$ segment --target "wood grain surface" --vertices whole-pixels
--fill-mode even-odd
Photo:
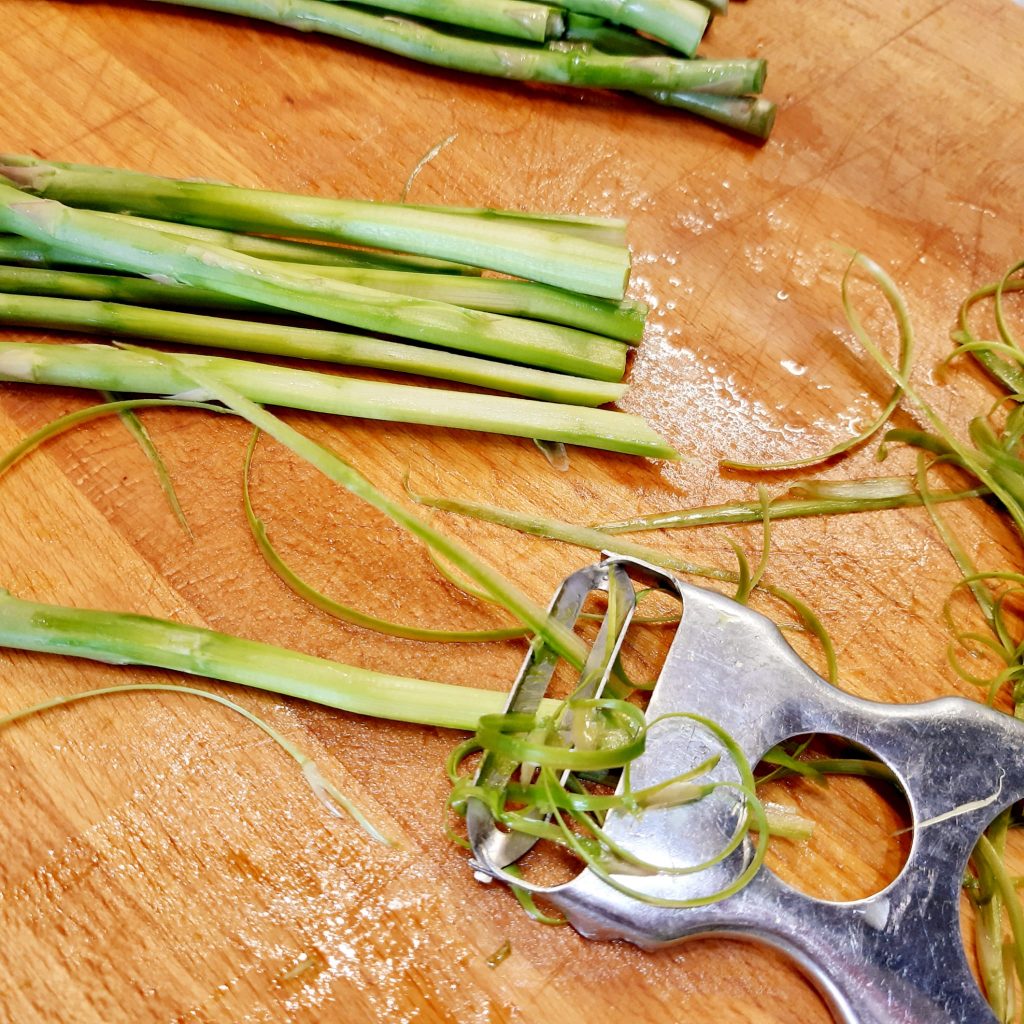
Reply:
[[[0,137],[3,149],[295,191],[395,201],[420,158],[443,138],[455,137],[411,182],[410,200],[629,216],[635,270],[631,293],[654,307],[624,408],[645,414],[688,458],[671,466],[576,450],[567,473],[551,471],[527,441],[289,414],[289,421],[335,446],[386,491],[400,496],[404,470],[418,487],[586,521],[752,495],[753,477],[719,472],[718,457],[791,458],[821,450],[870,415],[886,387],[854,349],[839,302],[844,246],[865,249],[899,280],[918,328],[918,384],[954,424],[985,408],[990,392],[968,372],[935,379],[959,300],[1020,257],[1024,224],[1024,9],[1009,0],[800,3],[747,0],[712,27],[706,53],[769,57],[768,92],[782,107],[773,140],[762,147],[638,102],[467,79],[310,37],[144,3],[0,0]],[[782,958],[739,942],[699,941],[653,955],[529,923],[506,891],[478,885],[441,831],[445,757],[459,735],[378,721],[216,686],[268,718],[402,841],[389,851],[324,812],[282,753],[238,717],[193,698],[139,694],[93,701],[6,729],[0,739],[0,1020],[17,1024],[336,1022],[827,1022],[830,1016],[810,985]],[[300,602],[261,563],[240,511],[240,465],[248,430],[234,422],[163,410],[144,417],[172,472],[196,539],[188,541],[168,510],[147,462],[116,422],[96,422],[47,446],[0,481],[0,583],[21,597],[168,617],[387,671],[493,688],[507,688],[523,652],[518,644],[459,648],[393,640],[337,623]],[[779,524],[770,576],[810,600],[833,634],[849,691],[898,702],[971,691],[947,669],[941,609],[956,571],[921,513],[912,511]],[[395,619],[446,627],[493,623],[497,615],[452,592],[409,538],[269,442],[258,453],[253,499],[277,542],[309,577],[348,602]],[[823,821],[817,840],[776,854],[778,869],[810,892],[841,899],[874,891],[899,869],[898,812],[877,793],[852,786],[790,797]],[[437,521],[543,601],[563,574],[592,560],[590,553],[440,516]],[[101,685],[171,676],[0,651],[3,709]],[[91,396],[5,384],[0,389],[0,449]],[[758,531],[717,529],[654,537],[651,542],[705,564],[730,565],[729,535],[753,551]],[[995,516],[968,509],[956,521],[985,564],[1022,566],[1021,553]],[[878,472],[869,449],[826,467],[835,479]],[[876,297],[863,293],[867,321],[892,342]],[[513,953],[494,969],[486,960],[507,939]],[[891,471],[907,471],[913,460],[895,452]]]

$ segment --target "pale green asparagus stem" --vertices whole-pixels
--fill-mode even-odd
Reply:
[[[287,310],[425,342],[600,379],[619,380],[625,364],[625,348],[620,342],[568,328],[471,311],[443,303],[404,297],[333,280],[195,241],[188,241],[132,224],[116,222],[91,212],[73,209],[51,200],[33,198],[14,188],[0,184],[0,229],[108,261],[121,269],[200,287]]]
[[[0,323],[47,329],[69,330],[304,359],[311,359],[397,371],[464,383],[541,400],[574,405],[596,406],[618,401],[627,390],[625,385],[592,380],[384,340],[330,331],[235,320],[106,302],[4,294],[5,271],[0,267]],[[141,287],[171,288],[137,280]],[[56,274],[63,277],[89,278],[94,275]],[[112,279],[132,284],[134,279]]]
[[[386,10],[446,23],[477,31],[535,42],[543,42],[548,36],[561,34],[563,26],[562,14],[556,7],[522,0],[364,0],[364,6]]]
[[[230,230],[339,242],[425,255],[485,268],[605,298],[622,299],[629,271],[629,256],[624,247],[591,240],[573,232],[561,232],[518,217],[475,217],[460,213],[451,214],[408,206],[285,194],[223,185],[179,180],[104,168],[50,163],[27,157],[4,155],[0,157],[0,174],[28,192],[76,205]],[[341,9],[321,2],[329,12]]]
[[[719,96],[696,92],[660,90],[640,92],[642,96],[657,103],[699,115],[709,120],[760,139],[768,139],[774,124],[777,113],[776,103],[763,97],[741,96]]]
[[[257,688],[364,715],[455,729],[474,730],[480,716],[501,712],[506,698],[504,693],[380,673],[209,630],[141,616],[63,607],[20,600],[0,589],[0,646],[77,657],[118,665],[150,666]],[[558,703],[550,700],[547,711],[551,713]]]
[[[159,0],[166,3],[252,17],[301,31],[314,31],[368,45],[421,62],[467,72],[515,80],[537,81],[574,87],[623,89],[668,88],[710,90],[732,95],[759,91],[764,78],[763,62],[748,60],[691,61],[657,57],[628,60],[595,53],[582,61],[534,47],[444,33],[422,22],[378,15],[315,0]],[[672,36],[674,46],[688,56],[692,55],[705,29],[708,13],[695,3],[696,12],[676,23],[670,15],[657,18],[663,30]],[[621,18],[629,17],[627,6],[613,0],[599,6],[615,8]],[[640,2],[627,5],[643,11],[649,21],[656,4]],[[675,0],[681,7],[687,0]]]
[[[227,312],[261,312],[267,314],[268,306],[219,294],[211,291],[141,278],[89,272],[0,265],[0,294],[45,297],[57,299],[123,303],[137,306],[178,307]],[[25,238],[16,241],[41,251],[42,247]],[[0,238],[0,260],[5,259],[5,240]]]
[[[295,264],[296,268],[317,275],[396,294],[442,302],[471,309],[556,323],[637,345],[642,337],[648,307],[643,303],[627,299],[618,303],[527,281],[428,273]],[[13,268],[0,265],[0,291],[79,298],[108,299],[146,305],[196,305],[207,308],[242,309],[266,311],[268,307],[195,288],[187,288],[134,278],[118,278],[107,275],[46,271],[34,266]],[[17,262],[75,265],[76,255],[21,239],[11,246],[0,237],[0,262],[8,255]],[[17,249],[23,248],[30,259],[21,259]],[[95,266],[101,261],[85,258],[86,265]],[[45,260],[30,258],[45,253]]]
[[[571,12],[599,17],[616,24],[626,25],[663,41],[687,56],[693,55],[706,29],[710,15],[709,8],[691,0],[598,0],[560,0],[561,5]]]
[[[497,396],[482,397],[475,394],[352,379],[326,374],[218,357],[182,355],[174,365],[154,354],[86,344],[66,345],[0,342],[0,380],[159,395],[178,395],[192,391],[191,376],[204,371],[228,378],[242,395],[255,402],[325,413],[388,421],[434,425],[558,441],[659,458],[677,458],[677,454],[638,417],[612,411]]]

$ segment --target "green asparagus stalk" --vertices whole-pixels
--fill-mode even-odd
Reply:
[[[625,366],[625,347],[619,342],[565,327],[481,313],[443,303],[404,297],[331,280],[281,264],[275,264],[196,241],[188,241],[132,224],[116,222],[88,211],[72,209],[52,200],[33,198],[15,188],[0,184],[0,229],[75,252],[86,253],[122,269],[200,287],[271,306],[379,332],[603,380],[620,380]]]
[[[239,321],[107,302],[2,294],[7,273],[0,267],[0,323],[47,329],[69,330],[288,357],[319,360],[398,371],[459,382],[547,401],[576,405],[595,406],[618,401],[626,391],[626,385],[602,382],[368,337],[249,321]],[[138,280],[142,287],[169,288]],[[114,279],[132,284],[132,279]],[[91,275],[62,275],[75,278]]]
[[[521,0],[364,0],[364,6],[387,10],[463,27],[468,29],[535,42],[542,42],[550,36],[560,34],[563,28],[563,17],[558,8],[544,4],[525,2]]]
[[[479,40],[442,32],[423,23],[391,16],[387,17],[317,0],[159,0],[182,6],[247,16],[302,31],[314,31],[382,49],[394,54],[445,68],[516,80],[530,80],[570,86],[621,89],[701,89],[736,95],[760,91],[764,76],[763,61],[692,61],[663,58],[628,60],[597,54],[584,61],[529,46]],[[682,52],[691,56],[699,40],[695,20],[674,35]]]
[[[699,92],[678,90],[638,90],[636,94],[651,101],[695,114],[735,130],[763,139],[769,137],[777,112],[776,104],[766,99],[750,96],[722,96]],[[605,22],[586,20],[570,20],[564,41],[551,42],[548,46],[587,51],[594,47],[601,51],[620,55],[646,56],[663,55],[668,51],[656,41],[611,27]]]
[[[377,252],[319,243],[292,241],[169,221],[103,211],[104,216],[134,223],[167,233],[189,237],[251,256],[281,262],[333,267],[346,267],[381,270],[398,270],[479,276],[480,269],[451,261],[401,253]]]
[[[191,391],[189,372],[208,371],[231,380],[235,389],[252,402],[344,416],[451,427],[576,444],[624,453],[671,459],[679,456],[639,417],[619,412],[499,396],[490,396],[360,380],[221,357],[186,355],[177,356],[185,370],[180,372],[156,355],[88,344],[68,345],[0,342],[0,380],[157,395],[179,395]]]
[[[359,714],[455,729],[474,730],[482,715],[501,712],[507,695],[498,692],[380,673],[209,630],[143,616],[75,609],[21,600],[0,589],[0,646],[88,659],[120,665],[150,666],[262,689]],[[546,711],[550,714],[558,702],[549,701]]]
[[[648,308],[642,302],[627,300],[617,303],[525,281],[386,271],[364,271],[350,268],[298,267],[312,273],[353,284],[412,297],[424,298],[482,311],[558,323],[635,345],[641,341]],[[0,292],[128,302],[138,304],[268,312],[269,307],[204,290],[134,278],[5,266],[0,263]],[[64,261],[55,258],[53,262],[73,265],[74,255],[69,252]],[[5,249],[0,239],[0,261]]]
[[[77,206],[133,214],[227,230],[321,240],[409,252],[477,266],[605,298],[622,299],[629,272],[629,253],[621,246],[608,244],[519,217],[473,216],[392,204],[292,195],[223,185],[172,179],[112,169],[44,162],[31,157],[0,155],[0,174],[23,190]]]
[[[33,296],[121,303],[143,306],[195,308],[222,312],[239,311],[268,313],[267,306],[201,289],[149,280],[144,278],[69,271],[5,265],[0,264],[0,294]],[[38,250],[44,248],[29,240],[17,239]],[[0,239],[0,261],[7,250]],[[33,326],[27,322],[23,326]],[[12,319],[10,323],[20,322]]]
[[[382,253],[311,243],[299,243],[110,213],[101,213],[106,217],[117,218],[171,234],[194,238],[248,255],[284,263],[294,263],[320,267],[344,267],[414,271],[420,273],[438,273],[447,275],[480,276],[481,270],[456,263],[402,254]],[[73,255],[21,237],[0,234],[0,261],[45,267],[71,265],[109,269],[107,265],[82,254]]]
[[[707,27],[710,15],[709,8],[692,0],[633,0],[627,4],[619,0],[560,0],[561,5],[571,12],[599,17],[616,24],[626,25],[663,41],[687,56],[692,57]]]
[[[776,103],[764,98],[740,96],[732,97],[680,91],[647,91],[639,93],[645,98],[660,104],[687,111],[735,130],[763,139],[768,138],[774,125],[777,112]]]

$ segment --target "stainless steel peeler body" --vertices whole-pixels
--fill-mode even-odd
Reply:
[[[624,938],[648,950],[702,935],[725,934],[767,943],[787,953],[817,986],[841,1024],[991,1024],[995,1019],[970,973],[960,936],[959,900],[967,860],[982,831],[1001,810],[1024,797],[1024,726],[1009,717],[962,698],[949,698],[901,707],[852,697],[825,682],[799,658],[770,619],[722,595],[687,584],[648,564],[617,556],[570,576],[552,603],[552,614],[571,625],[589,591],[605,589],[616,574],[673,594],[682,604],[682,615],[646,712],[648,723],[676,711],[698,712],[727,730],[753,765],[775,744],[805,733],[832,733],[864,747],[889,765],[907,797],[912,821],[911,851],[899,876],[873,897],[846,903],[826,902],[795,891],[765,867],[736,895],[701,906],[671,909],[621,894],[588,869],[563,885],[541,889],[547,902],[560,909],[581,934],[596,939]],[[706,799],[681,806],[609,814],[605,830],[628,850],[648,860],[681,868],[713,856],[744,812],[736,799]],[[631,766],[634,789],[652,785],[681,773],[713,752],[708,739],[683,720],[669,719],[650,729],[646,750]],[[730,857],[699,872],[624,879],[634,888],[672,901],[699,900],[729,884],[752,854],[747,840]],[[480,878],[512,879],[503,870],[530,847],[529,839],[498,830],[483,804],[473,803],[467,814],[474,864]],[[551,655],[530,654],[508,703],[511,710],[534,709],[551,677]],[[620,644],[632,609],[616,624],[603,625]],[[723,779],[735,778],[735,767],[724,760],[713,770]]]

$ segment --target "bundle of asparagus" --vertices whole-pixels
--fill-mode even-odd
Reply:
[[[197,356],[206,372],[225,375],[243,395],[255,401],[345,415],[475,429],[664,458],[677,454],[638,417],[594,407],[621,399],[627,350],[641,339],[646,308],[624,297],[630,262],[622,222],[608,219],[404,206],[283,194],[14,156],[0,156],[0,233],[0,294],[0,324],[106,334],[396,370],[486,387],[523,397],[507,398],[361,380],[240,360]],[[19,344],[0,344],[0,379],[165,395],[188,390],[188,382],[162,361],[104,346]],[[296,314],[398,338],[393,340],[259,318]],[[525,279],[484,277],[482,270],[496,271]]]
[[[718,60],[692,59],[713,14],[725,15],[729,0],[560,0],[556,3],[538,3],[525,0],[369,0],[357,6],[331,0],[157,0],[166,3],[246,16],[303,31],[312,31],[379,48],[399,56],[455,70],[496,77],[578,87],[622,90],[699,115],[764,140],[771,131],[776,111],[774,103],[757,96],[764,84],[765,61],[757,59]]]

